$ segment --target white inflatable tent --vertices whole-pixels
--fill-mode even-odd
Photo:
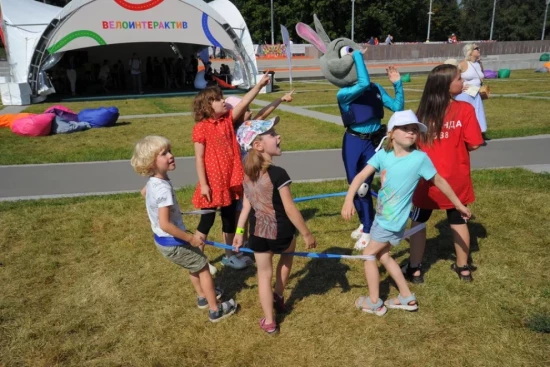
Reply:
[[[2,18],[2,31],[10,67],[11,79],[2,84],[3,104],[28,104],[31,96],[33,102],[39,102],[53,91],[44,72],[57,63],[66,51],[105,45],[152,42],[180,43],[224,48],[235,61],[236,74],[234,83],[246,88],[256,83],[257,67],[252,44],[245,22],[236,8],[227,0],[216,0],[214,7],[200,0],[73,0],[63,8],[51,6],[32,0],[0,0],[0,7]]]

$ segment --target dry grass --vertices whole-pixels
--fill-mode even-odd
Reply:
[[[242,308],[236,316],[216,325],[207,323],[207,313],[196,308],[193,292],[185,273],[161,257],[153,246],[143,203],[137,194],[0,204],[0,260],[3,264],[0,273],[0,366],[368,366],[541,366],[550,364],[550,335],[531,331],[526,325],[527,319],[534,314],[550,317],[549,233],[545,224],[550,214],[550,175],[539,175],[520,170],[474,171],[474,179],[478,200],[472,208],[478,219],[470,223],[473,240],[472,258],[477,267],[473,284],[461,283],[449,269],[453,251],[443,213],[437,213],[429,223],[426,284],[411,287],[420,300],[420,311],[416,313],[394,311],[381,318],[361,313],[353,308],[354,299],[366,293],[361,261],[296,260],[286,295],[294,310],[281,321],[282,334],[273,338],[264,335],[257,325],[261,313],[257,297],[257,285],[253,269],[238,271],[222,269],[216,279],[228,294],[237,298]],[[343,221],[339,216],[341,197],[302,203],[300,207],[320,245],[317,251],[350,254],[352,243],[348,235],[356,224]],[[343,181],[292,185],[295,196],[340,191],[348,187]],[[397,292],[382,271],[382,294],[393,296]],[[408,259],[406,242],[392,250],[400,263]],[[182,207],[189,207],[192,189],[177,192]],[[208,248],[210,260],[219,260],[222,252]],[[188,228],[195,228],[198,217],[187,217]],[[218,222],[214,238],[220,240]]]

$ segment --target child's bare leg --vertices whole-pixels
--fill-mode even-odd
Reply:
[[[223,232],[223,237],[224,243],[230,246],[232,246],[234,237],[234,233],[227,233]],[[225,250],[226,257],[228,257],[228,258],[234,255],[236,253],[230,250]]]
[[[217,311],[218,307],[215,290],[214,282],[210,273],[208,264],[207,263],[197,274],[200,281],[200,286],[204,294],[204,296],[207,300],[210,311]]]
[[[410,237],[410,255],[409,262],[411,267],[415,268],[419,266],[422,261],[425,249],[426,241],[426,229],[424,228]],[[410,228],[413,228],[421,224],[421,223],[413,221]],[[422,271],[418,270],[412,275],[420,276]]]
[[[276,294],[282,297],[285,288],[289,278],[291,272],[293,261],[293,255],[285,255],[281,254],[276,271],[276,281],[274,290]],[[289,247],[285,252],[294,252],[296,243],[296,238],[294,237]]]
[[[378,302],[379,298],[379,284],[380,280],[378,267],[377,263],[375,259],[371,260],[366,260],[364,263],[365,274],[369,291],[369,295],[370,299],[373,304]],[[368,256],[375,256],[383,249],[390,244],[384,244],[371,239],[367,247],[363,251],[363,255]]]
[[[189,273],[189,276],[192,284],[198,296],[202,298],[205,298],[205,294],[201,286],[199,275],[198,271],[197,273]]]
[[[265,252],[263,253],[255,253],[256,262],[257,264],[258,286],[259,296],[262,309],[263,310],[266,324],[270,324],[274,322],[273,311],[273,294],[271,285],[273,272],[272,265],[272,260],[273,254],[270,252]]]
[[[470,248],[470,236],[467,224],[456,224],[450,226],[453,234],[454,245],[456,254],[456,263],[458,267],[462,267],[468,265],[468,259]],[[470,271],[466,270],[461,272],[462,275],[469,275]]]
[[[390,247],[389,245],[379,252],[378,256],[379,260],[386,269],[395,282],[397,286],[402,297],[407,297],[412,294],[409,288],[406,280],[397,262],[390,256],[389,251]],[[412,305],[416,303],[415,301],[412,301],[408,304]],[[400,302],[396,299],[394,301],[397,305]]]

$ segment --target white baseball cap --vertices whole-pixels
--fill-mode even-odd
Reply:
[[[417,117],[415,113],[411,110],[406,110],[404,111],[399,111],[394,113],[390,119],[388,123],[388,131],[392,131],[396,126],[404,126],[410,124],[417,124],[420,132],[427,133],[427,127],[423,123],[419,122]]]

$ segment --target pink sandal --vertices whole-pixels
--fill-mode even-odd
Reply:
[[[267,334],[272,335],[276,334],[279,332],[279,328],[275,321],[269,324],[266,324],[266,319],[264,318],[263,317],[260,321],[260,325],[261,329],[267,333]]]

